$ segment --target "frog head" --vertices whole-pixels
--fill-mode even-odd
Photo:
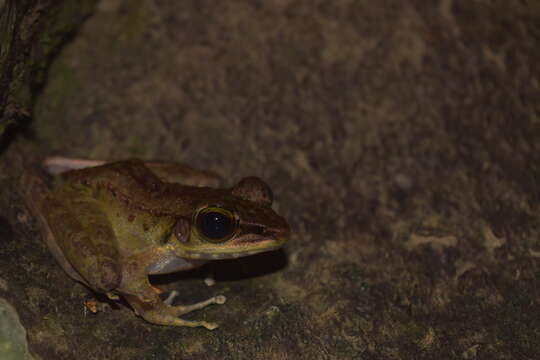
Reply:
[[[191,218],[183,217],[178,218],[169,239],[169,243],[174,243],[174,250],[177,256],[186,259],[194,259],[209,260],[235,258],[277,249],[287,241],[289,233],[289,227],[285,219],[272,210],[272,192],[268,185],[257,177],[247,177],[240,181],[232,188],[208,193],[213,195],[205,197],[194,209]]]

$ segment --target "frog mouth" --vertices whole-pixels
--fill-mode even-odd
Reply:
[[[235,259],[237,258],[254,255],[260,253],[279,249],[286,241],[286,238],[271,238],[250,234],[239,239],[233,244],[219,248],[200,248],[194,249],[186,248],[182,248],[182,252],[181,256],[188,259],[205,260]]]
[[[233,259],[258,254],[263,252],[272,251],[276,250],[280,248],[282,244],[277,243],[272,246],[266,246],[258,249],[237,251],[238,252],[214,252],[192,251],[187,251],[181,256],[191,259],[210,260]]]

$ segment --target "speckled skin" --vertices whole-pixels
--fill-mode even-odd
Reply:
[[[97,291],[105,293],[112,298],[122,295],[140,316],[154,324],[215,328],[216,324],[199,321],[184,321],[178,316],[214,303],[225,303],[225,298],[220,295],[190,306],[169,306],[162,301],[148,280],[148,275],[191,269],[213,259],[234,258],[277,249],[287,240],[289,229],[287,222],[271,209],[272,195],[270,188],[260,179],[253,177],[244,178],[230,189],[206,187],[217,185],[221,180],[216,174],[173,163],[145,163],[139,160],[127,160],[63,172],[54,177],[52,186],[47,185],[44,178],[28,172],[22,179],[26,186],[29,206],[39,220],[51,252],[70,276]],[[210,242],[200,235],[194,220],[197,212],[213,204],[231,210],[238,225],[232,237],[224,242]],[[65,159],[65,169],[76,168],[72,160]]]

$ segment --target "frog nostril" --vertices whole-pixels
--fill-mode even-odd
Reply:
[[[263,226],[254,225],[250,225],[248,229],[247,230],[248,232],[253,234],[265,237],[274,237],[282,235],[282,231],[279,229]]]
[[[257,225],[251,225],[247,228],[247,232],[254,234],[263,236],[267,234],[267,230],[265,227]]]

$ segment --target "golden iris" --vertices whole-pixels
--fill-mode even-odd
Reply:
[[[235,233],[237,226],[237,222],[232,212],[224,208],[217,206],[212,206],[202,209],[197,213],[195,222],[198,233],[208,241],[213,242],[223,242],[229,240]]]

